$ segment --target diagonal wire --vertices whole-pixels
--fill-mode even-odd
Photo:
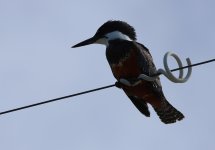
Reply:
[[[13,109],[1,112],[0,111],[0,115],[7,114],[5,113],[10,113],[16,111],[28,108],[33,107],[40,105],[47,104],[45,103],[50,103],[56,101],[57,101],[68,98],[73,97],[80,95],[81,95],[97,91],[112,87],[116,86],[114,85],[116,84],[111,84],[113,85],[110,85],[94,89],[85,91],[70,95],[57,98],[48,100],[45,101],[32,104],[21,107],[20,107]]]
[[[0,116],[1,115],[17,111],[33,107],[40,105],[57,101],[68,98],[77,96],[93,92],[109,88],[116,86],[115,84],[111,84],[111,85],[101,87],[85,91],[77,93],[70,95],[57,98],[48,100],[45,101],[32,104],[20,107],[19,107],[5,111],[0,112]],[[211,60],[204,61],[199,63],[191,64],[193,65],[188,65],[183,67],[172,69],[171,72],[177,71],[183,69],[187,68],[201,65],[215,61],[215,59],[211,59]],[[161,74],[155,74],[157,75],[152,75],[154,76],[159,75]]]

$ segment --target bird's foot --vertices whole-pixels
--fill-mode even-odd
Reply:
[[[116,87],[121,89],[122,88],[122,84],[118,81],[116,81],[115,84]]]

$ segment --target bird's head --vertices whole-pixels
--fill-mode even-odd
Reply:
[[[131,26],[125,22],[121,21],[108,21],[102,25],[97,31],[94,36],[75,45],[72,48],[83,46],[91,44],[102,44],[108,46],[109,41],[114,40],[120,39],[123,40],[134,41],[136,40],[136,36],[135,29]]]

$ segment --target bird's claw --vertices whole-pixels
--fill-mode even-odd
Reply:
[[[122,84],[118,81],[116,81],[115,84],[116,87],[121,89],[122,88]]]

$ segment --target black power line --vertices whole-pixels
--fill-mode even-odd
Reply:
[[[0,116],[1,115],[17,111],[24,109],[26,109],[32,107],[39,106],[37,105],[42,105],[47,103],[51,103],[52,102],[57,101],[68,98],[77,96],[93,92],[109,88],[116,86],[116,84],[112,84],[112,85],[105,86],[98,88],[96,88],[94,89],[81,92],[70,95],[57,98],[36,103],[24,106],[12,109],[6,111],[0,112]],[[215,61],[215,59],[210,59],[212,60],[209,60],[202,62],[190,65],[185,66],[180,68],[172,69],[171,72],[177,71],[183,69],[187,68],[201,65]],[[159,73],[158,75],[160,75]],[[154,76],[156,76],[155,74]]]
[[[45,101],[32,104],[21,107],[20,107],[13,109],[2,112],[0,112],[0,116],[1,115],[12,112],[28,108],[36,106],[41,105],[52,102],[57,101],[68,98],[73,97],[80,95],[82,95],[88,93],[94,92],[100,90],[102,90],[108,88],[113,87],[116,85],[114,84],[112,85],[106,86],[90,90],[84,91],[85,92],[81,92],[74,94],[70,95],[57,98],[49,100],[47,100]]]

